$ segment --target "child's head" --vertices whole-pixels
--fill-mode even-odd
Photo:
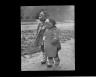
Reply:
[[[41,11],[39,15],[39,20],[45,22],[45,21],[49,15],[48,16],[47,11]]]
[[[49,29],[51,28],[56,27],[56,25],[55,27],[56,23],[54,19],[46,19],[45,24],[46,22],[46,28]]]

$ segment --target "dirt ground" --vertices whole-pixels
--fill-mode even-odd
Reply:
[[[22,58],[21,59],[22,63],[21,61],[21,71],[44,71],[48,70],[46,71],[51,70],[75,70],[75,44],[74,46],[75,40],[74,39],[70,39],[72,40],[65,42],[67,43],[61,43],[61,47],[62,47],[60,51],[59,52],[60,61],[61,61],[58,67],[54,67],[50,69],[47,68],[46,65],[41,65],[41,63],[40,63],[42,60],[42,53],[41,52],[39,53],[34,54],[31,58],[26,59]],[[73,29],[74,31],[74,23],[59,23],[55,26],[61,30],[68,29]],[[21,30],[26,30],[27,29],[28,30],[33,29],[37,29],[37,23],[34,24],[33,22],[34,26],[33,27],[32,23],[29,23],[25,24],[24,22],[23,26],[21,23]]]
[[[31,58],[25,59],[21,58],[22,61],[21,66],[21,71],[44,71],[48,70],[46,71],[50,70],[54,70],[52,71],[57,70],[75,70],[75,48],[74,43],[75,43],[74,39],[70,39],[72,40],[65,42],[67,43],[62,43],[61,46],[62,48],[59,52],[59,56],[61,61],[58,67],[54,67],[50,69],[47,68],[46,65],[41,65],[41,63],[40,63],[42,60],[42,53],[41,52],[39,53],[34,54]]]

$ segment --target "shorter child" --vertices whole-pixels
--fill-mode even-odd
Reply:
[[[56,23],[53,19],[49,19],[46,23],[46,30],[45,30],[43,39],[44,43],[44,52],[45,56],[44,59],[45,57],[44,61],[47,65],[47,67],[52,67],[53,65],[58,66],[60,62],[59,56],[58,55],[58,51],[62,48],[60,48],[61,46],[59,40],[59,33],[55,25]],[[59,46],[59,50],[58,49]]]

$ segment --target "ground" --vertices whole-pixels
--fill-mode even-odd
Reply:
[[[48,70],[46,71],[51,70],[75,70],[75,39],[72,38],[72,39],[66,42],[62,43],[61,44],[61,50],[59,52],[59,56],[61,61],[59,66],[58,67],[54,67],[50,69],[47,68],[46,65],[41,65],[41,63],[40,63],[42,60],[42,52],[37,53],[31,56],[33,57],[26,59],[25,60],[22,56],[21,58],[21,62],[22,60],[21,65],[21,71],[40,71],[38,70],[43,71],[44,71]],[[62,30],[67,30],[68,29],[69,30],[70,29],[74,31],[74,23],[59,23],[56,25],[60,30],[64,31]],[[25,24],[21,24],[21,30],[27,30],[36,29],[37,27],[37,23],[32,23],[33,22],[27,24],[23,23]],[[35,25],[33,26],[32,24],[33,24]],[[27,57],[29,57],[28,55]]]
[[[61,61],[59,66],[57,67],[56,67],[49,69],[45,66],[47,65],[41,65],[40,63],[42,60],[42,53],[41,52],[39,53],[34,54],[32,58],[26,60],[21,63],[21,70],[24,71],[34,71],[43,70],[41,71],[48,70],[75,70],[75,59],[74,55],[75,57],[74,50],[74,39],[73,39],[65,43],[63,43],[61,44],[62,48],[59,52],[59,56]]]

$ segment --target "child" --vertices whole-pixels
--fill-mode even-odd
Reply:
[[[45,30],[43,39],[44,41],[44,47],[45,57],[46,62],[47,61],[46,65],[47,63],[47,67],[49,67],[49,68],[53,66],[53,65],[58,66],[60,62],[59,55],[58,57],[58,52],[61,48],[60,42],[59,39],[59,34],[58,30],[55,25],[57,23],[52,19],[47,19],[46,22],[46,27],[45,25],[46,30]],[[59,46],[59,50],[58,48]]]

